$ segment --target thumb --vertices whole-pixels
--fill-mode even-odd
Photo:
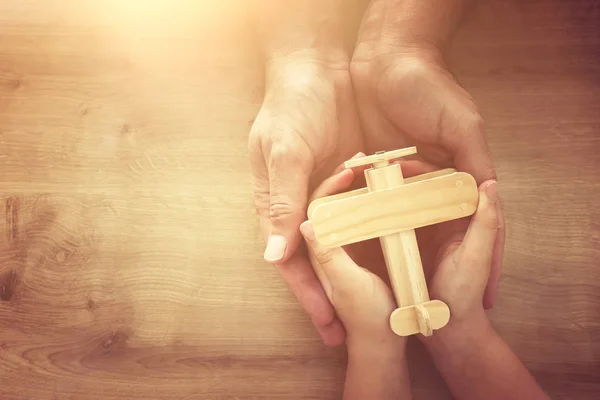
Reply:
[[[472,218],[464,239],[461,245],[461,255],[463,260],[467,260],[472,264],[466,266],[478,269],[482,268],[486,268],[486,280],[487,280],[494,250],[495,244],[499,229],[499,218],[496,205],[497,198],[496,187],[496,181],[492,180],[483,183],[479,188],[479,202],[477,210]]]
[[[463,132],[455,146],[454,162],[458,170],[467,172],[474,176],[478,184],[488,180],[496,180],[497,176],[493,164],[490,152],[483,129],[483,124],[481,119],[475,112],[470,118],[466,118],[467,123]],[[496,211],[495,216],[496,220],[495,223],[499,228],[496,235],[495,246],[492,253],[492,257],[490,273],[484,298],[484,307],[488,309],[493,307],[498,287],[504,252],[505,232],[505,222],[500,199],[494,200]],[[491,218],[492,212],[491,210],[489,214]],[[494,193],[496,191],[494,182]]]
[[[267,159],[267,164],[269,184],[269,205],[268,216],[270,224],[270,230],[264,257],[266,261],[274,263],[285,262],[294,253],[301,241],[301,237],[298,228],[305,218],[306,212],[309,182],[312,169],[308,158],[296,153],[303,152],[291,150],[287,147],[273,146]]]
[[[357,294],[353,289],[356,285],[357,279],[363,271],[350,257],[343,248],[339,247],[333,248],[328,248],[320,244],[316,239],[313,225],[311,221],[306,221],[300,226],[300,230],[306,241],[309,251],[315,260],[321,267],[330,282],[331,286],[335,288],[337,292],[353,294]]]

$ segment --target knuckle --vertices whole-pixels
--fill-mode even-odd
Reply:
[[[277,165],[283,161],[292,159],[293,160],[299,158],[300,149],[296,146],[294,146],[293,141],[288,138],[287,139],[281,138],[271,138],[271,146],[269,154],[271,162]]]
[[[255,131],[251,131],[248,138],[248,149],[251,153],[256,151],[260,151],[261,147],[261,139],[259,135]]]
[[[262,142],[263,138],[268,131],[265,127],[265,123],[264,118],[261,117],[260,112],[253,122],[249,132],[249,146],[260,146],[261,142]]]
[[[260,113],[259,113],[252,126],[249,133],[249,146],[252,148],[260,148],[270,152],[278,151],[285,154],[292,146],[289,142],[292,136],[289,127],[278,118],[270,118],[262,117]]]
[[[295,143],[292,141],[277,140],[272,143],[269,155],[268,164],[269,170],[287,169],[293,167],[297,168],[300,171],[309,171],[311,168],[313,158],[310,150],[303,146],[302,143]]]
[[[366,62],[362,60],[353,60],[350,64],[350,74],[353,81],[363,82],[368,80],[370,75],[369,76],[370,63]]]
[[[274,201],[271,199],[269,210],[269,218],[273,221],[282,221],[297,216],[301,211],[296,207],[294,207],[290,201],[286,201],[278,200]]]
[[[269,192],[262,189],[258,188],[254,190],[254,204],[256,213],[261,216],[265,216],[269,207]]]
[[[334,260],[334,253],[332,249],[330,249],[324,248],[326,249],[322,249],[315,253],[315,257],[318,263],[325,266],[330,265]]]
[[[473,109],[468,111],[464,113],[463,118],[463,127],[464,131],[474,134],[483,134],[485,127],[485,122],[481,115],[477,111]],[[475,108],[474,102],[471,108]]]
[[[373,86],[372,88],[379,96],[379,100],[383,102],[392,102],[396,100],[398,95],[412,93],[418,88],[427,84],[429,71],[429,67],[424,60],[418,57],[408,56],[399,56],[395,57],[385,56],[378,59],[371,73],[379,78],[371,82]]]
[[[288,159],[294,156],[295,151],[293,147],[288,145],[284,139],[280,138],[272,138],[271,142],[270,157],[272,160],[276,160]]]
[[[469,103],[465,106],[457,113],[456,128],[461,140],[465,143],[481,143],[485,142],[485,123],[482,117],[477,110],[475,104],[470,100]]]

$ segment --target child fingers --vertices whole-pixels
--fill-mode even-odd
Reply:
[[[371,167],[370,163],[364,165],[351,168],[354,174],[354,179],[350,188],[356,189],[367,186],[364,175],[365,170]],[[338,173],[345,169],[345,163],[342,163],[333,173]],[[362,152],[360,152],[351,158],[350,160],[367,156]]]
[[[328,248],[319,244],[315,237],[313,225],[311,221],[306,221],[300,226],[300,230],[306,241],[308,248],[315,260],[319,265],[333,287],[337,289],[341,289],[345,287],[352,286],[352,282],[355,277],[355,273],[360,270],[347,253],[340,247],[332,248]]]
[[[498,222],[499,228],[493,252],[490,274],[484,297],[484,306],[487,310],[493,307],[498,289],[502,265],[506,235],[506,228],[502,204],[502,203],[499,197],[496,203],[496,207],[498,218]]]
[[[339,173],[346,169],[345,167],[345,163],[343,161],[333,172],[334,175]],[[361,152],[359,152],[352,157],[349,159],[351,160],[365,156],[365,153]]]
[[[346,169],[343,162],[334,170],[334,174],[322,182],[314,191],[310,197],[309,203],[320,198],[337,194],[350,189],[356,177],[361,175],[368,166],[368,165],[350,169]],[[350,159],[360,158],[365,156],[365,153],[359,152]]]
[[[314,191],[309,199],[309,203],[317,199],[339,193],[349,188],[352,183],[354,179],[354,171],[347,169],[336,174],[331,176],[322,182]]]
[[[499,229],[499,220],[498,211],[496,203],[497,199],[496,187],[497,185],[495,181],[491,180],[481,184],[479,188],[479,201],[477,210],[471,220],[462,244],[462,254],[465,259],[476,263],[489,268],[492,260],[492,257]]]
[[[314,191],[310,197],[309,203],[317,199],[339,193],[348,189],[351,185],[354,179],[355,174],[354,170],[346,169],[343,162],[335,170],[332,176],[323,181]],[[364,156],[364,153],[360,152],[351,158],[352,159]]]

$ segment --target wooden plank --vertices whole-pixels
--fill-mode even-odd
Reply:
[[[383,161],[391,161],[395,159],[404,157],[418,153],[415,146],[412,147],[392,150],[381,153],[377,153],[369,155],[355,159],[347,160],[344,164],[346,168],[352,168],[364,165],[371,164],[375,164],[379,163]]]
[[[426,226],[471,215],[476,209],[478,197],[477,186],[473,177],[466,173],[458,172],[452,174],[376,192],[343,199],[323,204],[315,208],[312,214],[316,237],[319,242],[326,246],[335,247],[366,240],[402,231]]]
[[[318,205],[326,203],[332,201],[355,196],[358,195],[368,193],[368,189],[365,187],[357,189],[313,200],[309,205],[307,212],[308,218],[311,219],[312,212]],[[457,170],[453,168],[448,168],[409,177],[404,179],[405,184],[417,182],[419,181],[449,174],[456,172]]]
[[[407,307],[399,308],[393,311],[390,317],[390,326],[395,333],[401,336],[408,336],[416,334],[421,331],[418,321],[418,308],[415,306],[409,306]],[[433,300],[421,304],[420,306],[425,308],[429,316],[431,329],[435,330],[443,328],[448,322],[450,318],[450,310],[446,304],[439,300]]]

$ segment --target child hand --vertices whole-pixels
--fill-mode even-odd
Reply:
[[[503,240],[502,211],[496,192],[496,181],[490,180],[479,185],[479,198],[477,210],[470,219],[466,234],[448,239],[444,250],[439,256],[438,262],[432,262],[433,274],[429,280],[431,297],[443,300],[451,309],[450,323],[429,337],[419,336],[454,397],[464,399],[531,399],[548,400],[547,396],[521,362],[493,328],[486,316],[482,301],[491,270],[496,242]]]
[[[451,314],[451,325],[485,315],[482,301],[490,273],[493,250],[499,230],[500,203],[496,201],[496,181],[486,181],[479,188],[479,202],[477,211],[471,218],[466,234],[451,238],[453,229],[448,229],[448,234],[441,252],[435,261],[429,254],[423,254],[426,269],[431,299],[440,299],[450,306]],[[397,306],[389,287],[376,275],[358,266],[342,248],[326,249],[315,241],[311,223],[307,221],[300,228],[307,242],[311,261],[328,297],[334,306],[349,335],[353,331],[355,336],[367,337],[393,335],[389,326],[389,315]],[[353,181],[355,171],[344,170],[327,179],[315,192],[311,200],[345,190]],[[409,162],[404,165],[412,174],[426,172],[425,164],[417,162]],[[458,226],[466,221],[454,221]]]
[[[409,377],[406,360],[406,338],[395,335],[390,327],[389,318],[396,305],[393,295],[384,281],[370,271],[358,266],[343,248],[326,248],[316,241],[313,227],[311,221],[306,221],[299,227],[306,241],[309,258],[317,276],[345,329],[348,360],[344,390],[344,399],[356,399],[411,398]],[[355,173],[361,171],[344,169],[342,164],[338,169],[340,171],[322,183],[315,191],[310,201],[347,190],[354,181]],[[360,153],[354,157],[360,157],[365,155]]]
[[[479,200],[477,210],[470,220],[467,231],[463,238],[451,238],[449,243],[438,257],[438,262],[433,262],[433,271],[428,271],[430,276],[429,285],[431,298],[439,299],[448,304],[451,314],[449,327],[478,320],[485,315],[482,301],[490,273],[495,243],[500,229],[500,205],[497,201],[496,181],[490,180],[482,183],[479,187]]]
[[[313,227],[311,221],[306,221],[299,227],[307,243],[309,257],[317,275],[330,301],[334,307],[347,332],[347,343],[359,341],[365,343],[380,343],[384,342],[397,343],[400,339],[391,330],[389,322],[390,315],[396,307],[396,302],[388,286],[378,276],[356,264],[343,248],[327,248],[319,244],[315,239]],[[354,170],[343,170],[324,181],[315,191],[311,200],[337,193],[349,187],[354,178]]]

